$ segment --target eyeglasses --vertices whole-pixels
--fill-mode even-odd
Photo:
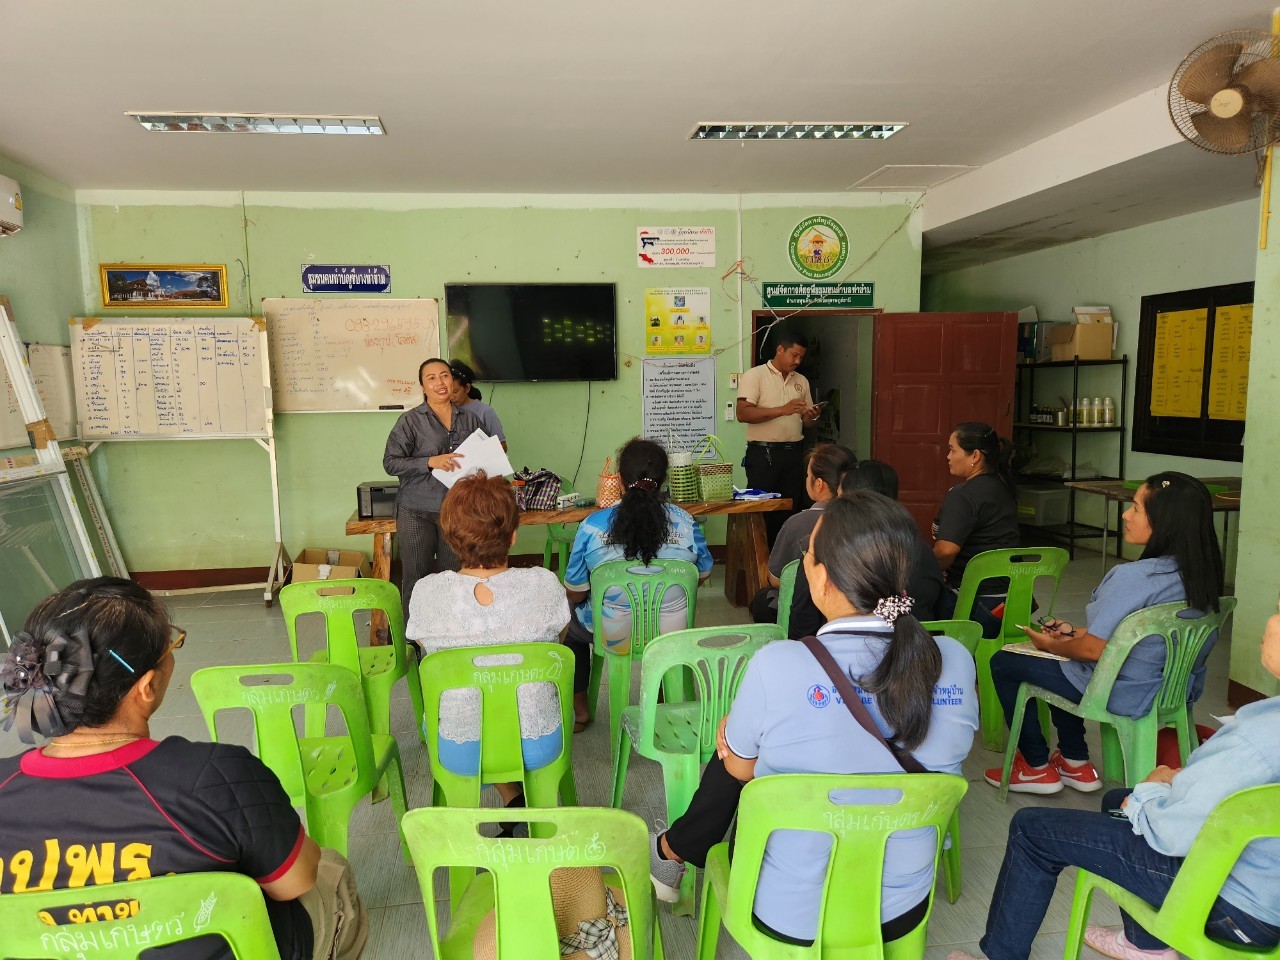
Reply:
[[[1050,616],[1045,616],[1040,618],[1037,622],[1046,632],[1054,632],[1062,634],[1073,634],[1074,630],[1073,625],[1065,620],[1060,620]]]
[[[166,650],[166,654],[171,653],[183,646],[187,637],[187,632],[182,628],[174,624],[170,624],[170,630],[176,633],[176,635]]]

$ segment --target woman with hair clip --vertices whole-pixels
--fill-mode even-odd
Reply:
[[[858,462],[855,453],[848,448],[837,444],[820,444],[809,453],[806,465],[805,491],[813,502],[809,508],[791,515],[783,524],[775,540],[768,559],[768,574],[770,586],[762,588],[751,601],[750,610],[754,621],[758,623],[772,623],[778,620],[778,589],[783,568],[793,561],[800,559],[809,542],[810,535],[826,503],[836,496],[842,477],[849,468]]]
[[[1079,627],[1050,617],[1042,620],[1039,628],[1021,627],[1039,649],[1070,658],[1063,662],[1005,651],[997,652],[991,660],[992,678],[1008,724],[1012,719],[1019,684],[1027,681],[1078,703],[1113,632],[1127,615],[1155,604],[1183,601],[1199,612],[1218,611],[1224,578],[1223,563],[1213,525],[1211,496],[1201,481],[1178,472],[1162,472],[1149,477],[1123,515],[1125,541],[1143,547],[1141,559],[1112,566],[1094,591],[1085,611],[1087,626]],[[1051,756],[1039,723],[1023,724],[1009,790],[1047,795],[1061,791],[1064,784],[1084,793],[1100,789],[1101,781],[1089,758],[1083,719],[1050,707],[1059,747]],[[1130,651],[1112,688],[1108,709],[1116,714],[1139,718],[1149,711],[1161,684],[1166,655],[1163,637],[1146,637]],[[1206,642],[1193,671],[1187,700],[1194,703],[1203,691],[1206,661],[1217,636]],[[1003,769],[987,770],[985,779],[998,788]]]
[[[911,613],[912,599],[905,593],[917,528],[906,508],[878,494],[860,489],[827,503],[803,559],[814,602],[828,620],[815,639],[870,700],[866,707],[880,733],[930,771],[959,774],[979,721],[973,660],[965,648],[951,638],[930,636]],[[723,839],[734,817],[743,783],[755,777],[784,773],[897,774],[904,770],[884,742],[865,730],[844,706],[832,703],[832,679],[806,644],[783,640],[765,646],[750,660],[729,715],[721,721],[716,754],[706,768],[688,810],[663,833],[651,835],[651,877],[660,900],[675,902],[686,861],[703,866],[709,849]],[[756,927],[784,942],[809,946],[816,937],[831,838],[823,834],[787,830],[770,836],[753,903]],[[897,939],[914,929],[926,914],[933,884],[936,835],[925,828],[896,832],[886,847],[881,911],[883,940]],[[947,696],[936,696],[938,686],[947,688]]]
[[[409,619],[409,601],[418,580],[435,570],[456,570],[459,564],[440,529],[440,511],[447,489],[437,475],[460,469],[462,456],[455,451],[464,440],[483,425],[477,416],[452,402],[453,376],[449,363],[439,358],[429,358],[420,365],[418,374],[425,402],[401,415],[387,438],[383,462],[385,472],[400,479],[395,506],[396,527],[402,566],[401,596],[405,621]]]
[[[970,421],[958,424],[948,439],[947,462],[949,473],[961,480],[946,493],[933,526],[934,541],[933,552],[944,573],[945,590],[938,612],[940,619],[952,617],[966,566],[973,557],[985,551],[1018,547],[1020,543],[1015,485],[1010,464],[1011,444],[986,423]],[[1001,620],[992,612],[1003,604],[1009,586],[1006,578],[981,583],[969,617],[983,626],[985,636],[990,638],[999,635]]]
[[[151,739],[149,721],[163,701],[175,668],[174,654],[187,637],[149,592],[130,580],[100,577],[75,583],[37,604],[0,664],[7,729],[14,724],[25,743],[48,737],[44,747],[0,760],[0,864],[0,896],[51,887],[65,889],[120,880],[215,871],[242,872],[259,882],[283,960],[309,960],[313,956],[355,958],[362,954],[369,927],[345,859],[309,838],[276,775],[242,745]],[[154,953],[184,960],[231,957],[221,937],[200,937]]]
[[[590,598],[590,573],[608,560],[632,559],[647,564],[656,559],[682,559],[696,564],[702,583],[709,577],[713,563],[700,526],[685,510],[666,502],[660,490],[667,477],[668,459],[665,450],[655,442],[637,437],[627,442],[619,452],[617,462],[623,488],[622,500],[615,506],[594,512],[579,524],[565,571],[565,590],[574,609],[565,640],[575,654],[575,732],[580,732],[588,721],[588,694],[593,640],[593,625]],[[629,603],[620,590],[607,592],[603,604],[605,644],[619,653],[629,652],[631,616]],[[660,619],[662,632],[684,628],[689,600],[682,591],[672,590],[663,597]]]
[[[455,406],[477,416],[481,422],[482,428],[487,435],[496,437],[501,441],[503,449],[507,450],[507,442],[500,420],[491,406],[482,402],[482,393],[473,385],[476,379],[475,371],[468,365],[455,359],[449,364],[453,379],[451,399]]]

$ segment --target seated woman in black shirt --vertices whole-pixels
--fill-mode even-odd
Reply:
[[[919,621],[936,620],[938,607],[944,590],[941,570],[935,557],[923,540],[918,537],[908,576],[908,593],[915,601],[912,613]],[[844,497],[854,490],[870,490],[894,500],[898,497],[899,477],[891,465],[874,459],[853,463],[842,475],[839,484],[839,496]],[[797,573],[788,629],[790,639],[798,639],[815,634],[825,620],[812,601],[809,587],[802,564]]]
[[[37,605],[0,664],[7,729],[16,722],[21,739],[34,745],[36,735],[50,739],[43,747],[0,760],[0,862],[11,868],[0,872],[0,896],[38,889],[44,882],[61,889],[184,873],[231,871],[252,876],[261,886],[282,959],[311,960],[317,930],[328,930],[328,941],[315,955],[354,958],[361,954],[369,926],[357,898],[340,924],[317,888],[317,872],[346,868],[345,859],[317,845],[307,834],[277,777],[242,746],[150,738],[149,720],[161,704],[175,668],[174,652],[187,637],[149,592],[130,580],[101,577],[75,583]],[[154,951],[155,956],[188,960],[231,957],[231,951],[221,937],[202,937]],[[23,861],[32,865],[26,873],[15,868]]]
[[[949,473],[960,480],[945,496],[933,526],[935,540],[933,551],[944,573],[945,587],[939,617],[947,620],[953,614],[965,567],[974,556],[988,550],[1019,547],[1020,543],[1015,487],[1010,466],[1011,444],[986,423],[965,422],[957,425],[948,442],[947,462]],[[969,618],[983,625],[985,637],[997,637],[1001,621],[990,612],[1002,604],[1007,590],[1007,579],[981,583]]]

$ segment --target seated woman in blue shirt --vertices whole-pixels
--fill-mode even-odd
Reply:
[[[974,660],[955,639],[929,636],[912,614],[906,585],[919,531],[905,507],[871,491],[854,490],[826,504],[803,559],[814,601],[827,619],[816,637],[869,699],[863,699],[879,729],[931,771],[958,774],[971,747],[978,716]],[[711,847],[723,840],[736,811],[743,783],[756,777],[786,773],[901,774],[902,768],[880,740],[869,735],[845,708],[831,703],[829,675],[805,645],[788,640],[770,643],[750,660],[729,714],[721,723],[716,756],[709,763],[686,813],[651,840],[651,877],[660,900],[675,902],[685,860],[702,866]],[[752,908],[758,929],[783,942],[806,945],[816,939],[830,844],[828,834],[781,830],[769,838]],[[895,832],[885,848],[880,933],[886,942],[906,935],[924,919],[934,881],[936,834],[928,827]]]
[[[1115,565],[1096,588],[1086,609],[1087,627],[1076,627],[1050,618],[1042,622],[1043,630],[1022,627],[1038,648],[1071,659],[1059,661],[1002,651],[991,659],[993,682],[1008,724],[1012,719],[1019,684],[1029,682],[1079,703],[1107,643],[1120,622],[1131,613],[1160,603],[1184,601],[1195,611],[1217,611],[1223,588],[1223,564],[1212,522],[1212,496],[1199,480],[1178,472],[1164,472],[1149,477],[1124,515],[1126,542],[1144,547],[1141,560]],[[1051,756],[1039,723],[1024,722],[1008,789],[1013,791],[1042,794],[1058,793],[1065,784],[1085,793],[1099,790],[1102,782],[1089,759],[1082,718],[1049,707],[1058,736],[1058,749]],[[1166,655],[1163,638],[1152,636],[1140,641],[1129,653],[1114,684],[1107,708],[1113,713],[1133,717],[1146,716],[1160,688]],[[1206,642],[1194,670],[1187,700],[1194,703],[1203,689],[1205,661],[1217,637]],[[1003,769],[994,768],[986,772],[986,780],[998,788]]]
[[[1177,771],[1162,765],[1131,791],[1113,790],[1103,797],[1103,813],[1047,807],[1029,807],[1018,811],[1011,821],[1006,851],[980,946],[990,960],[1026,960],[1053,895],[1059,873],[1068,866],[1082,867],[1114,882],[1152,904],[1162,904],[1208,816],[1221,801],[1243,789],[1280,782],[1280,696],[1244,706]],[[1205,934],[1230,945],[1264,951],[1280,942],[1280,837],[1254,840],[1242,852],[1208,913]],[[1123,932],[1090,925],[1084,941],[1101,954],[1121,960],[1178,960],[1179,954],[1122,914]],[[1280,679],[1280,616],[1270,617],[1262,640],[1261,661],[1269,672]],[[977,960],[965,952],[952,952],[947,960]]]
[[[593,640],[593,626],[590,599],[590,573],[608,560],[635,559],[646,565],[655,559],[682,559],[696,564],[702,582],[709,577],[713,563],[700,526],[687,511],[665,501],[660,489],[667,476],[668,460],[665,450],[658,444],[638,437],[629,441],[618,453],[618,467],[623,488],[622,501],[607,509],[596,511],[579,524],[565,571],[565,588],[574,610],[565,641],[575,653],[575,732],[580,732],[588,722],[587,700]],[[611,590],[604,598],[603,640],[608,648],[621,654],[629,651],[631,619],[630,605],[621,590]],[[662,633],[685,628],[689,601],[681,590],[671,590],[663,597],[660,624]]]

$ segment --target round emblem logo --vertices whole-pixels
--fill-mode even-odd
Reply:
[[[789,241],[789,251],[791,262],[799,274],[811,279],[823,279],[835,276],[845,264],[848,254],[848,237],[842,226],[833,218],[819,215],[805,218],[792,231]]]
[[[815,684],[808,689],[807,696],[811,705],[819,709],[827,707],[831,701],[831,695],[829,690],[821,684]]]

